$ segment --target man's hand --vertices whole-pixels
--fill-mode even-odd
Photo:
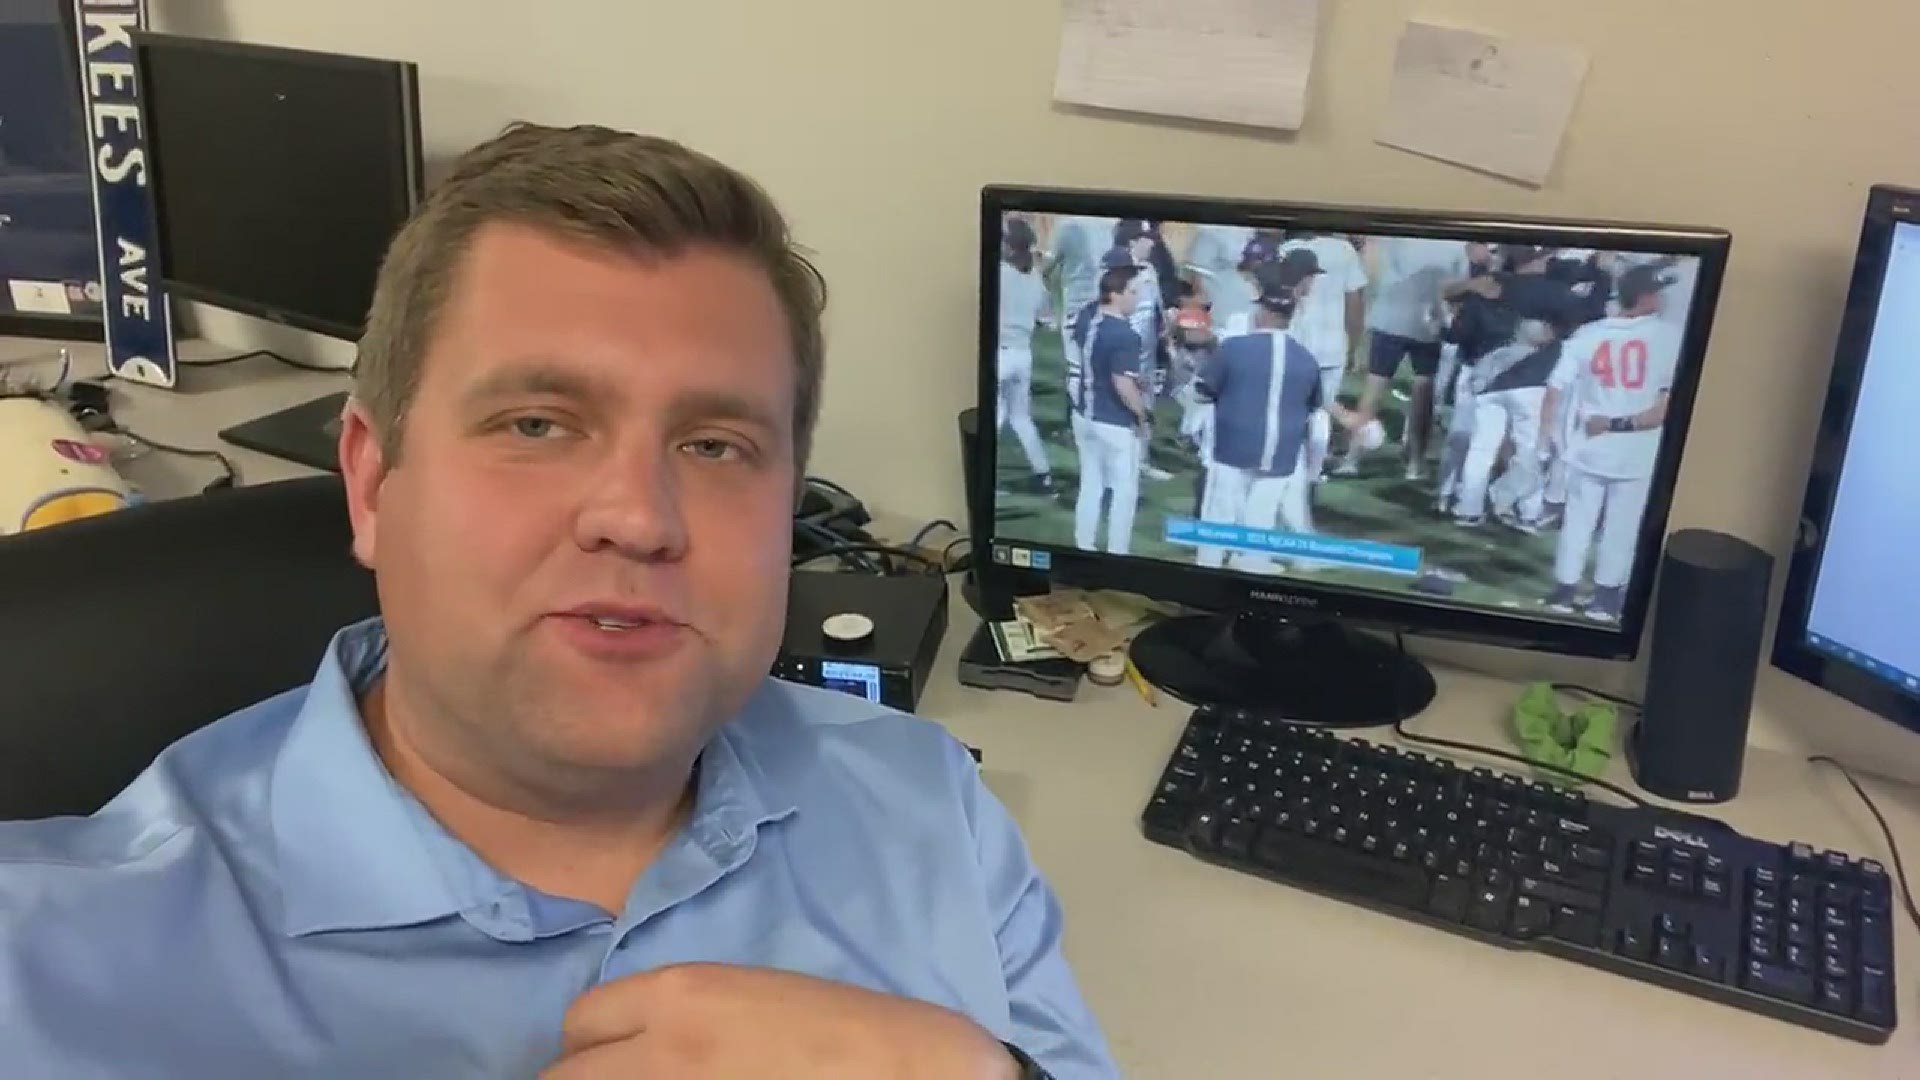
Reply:
[[[933,1005],[815,978],[772,970],[713,964],[689,964],[635,975],[593,988],[576,1000],[564,1017],[562,1055],[542,1076],[543,1080],[577,1080],[655,1076],[685,1078],[753,1077],[924,1078],[931,1080],[1012,1080],[1019,1072],[1011,1056],[993,1036],[962,1015]]]

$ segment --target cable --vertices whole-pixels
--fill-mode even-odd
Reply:
[[[802,533],[829,550],[839,548],[850,543],[857,542],[813,522],[795,518],[795,524]],[[883,569],[863,552],[846,552],[841,554],[841,563],[867,573],[882,574]],[[824,556],[825,551],[813,553],[797,553],[794,565],[799,566],[801,560],[809,561]]]
[[[1550,684],[1552,688],[1556,692],[1577,694],[1599,699],[1636,712],[1642,712],[1643,708],[1640,703],[1627,698],[1579,684],[1557,682]]]
[[[211,449],[192,449],[159,442],[138,434],[123,427],[116,427],[111,430],[116,434],[157,451],[193,458],[216,460],[221,466],[225,474],[207,486],[206,491],[237,486],[239,479],[238,471],[230,458],[220,451]]]
[[[350,374],[349,370],[335,366],[319,365],[293,359],[268,349],[258,349],[208,360],[179,360],[180,366],[196,368],[220,366],[259,357],[266,357],[293,368],[305,371],[336,374]]]
[[[1657,809],[1650,801],[1627,789],[1600,778],[1590,777],[1576,771],[1546,762],[1537,761],[1515,753],[1487,746],[1414,733],[1406,729],[1404,718],[1394,721],[1393,728],[1394,733],[1409,742],[1493,757],[1533,768],[1542,769],[1567,778],[1581,785],[1591,785],[1607,791],[1639,808]],[[1395,632],[1395,642],[1401,653],[1406,653],[1403,634]]]
[[[806,484],[817,486],[842,495],[850,499],[858,500],[854,494],[846,488],[834,482],[818,476],[808,476],[804,479]]]
[[[943,518],[938,518],[921,527],[905,545],[910,548],[919,548],[928,535],[939,528],[945,528],[951,531],[958,531],[958,527],[952,522]]]
[[[814,552],[795,556],[791,565],[797,568],[807,563],[831,556],[855,553],[872,553],[884,555],[891,558],[911,560],[922,565],[926,574],[937,576],[943,574],[943,567],[934,559],[921,552],[879,543],[849,543],[836,545]]]
[[[1912,889],[1909,884],[1901,855],[1889,825],[1874,801],[1845,765],[1828,755],[1812,755],[1807,760],[1811,763],[1830,765],[1838,770],[1866,806],[1878,824],[1887,845],[1899,883],[1901,895],[1906,912],[1916,929],[1920,929],[1920,907],[1916,906]]]
[[[956,573],[970,570],[972,561],[971,538],[966,536],[960,536],[951,541],[943,548],[941,558],[946,573]],[[968,553],[962,557],[962,561],[956,562],[953,553],[954,549],[962,545],[967,545],[969,549]]]

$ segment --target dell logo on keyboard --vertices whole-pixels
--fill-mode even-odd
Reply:
[[[1698,849],[1706,849],[1710,846],[1706,840],[1695,834],[1662,826],[1656,825],[1653,830],[1655,838],[1683,844]]]
[[[1252,599],[1277,604],[1298,607],[1312,608],[1319,606],[1319,600],[1309,596],[1271,592],[1266,590],[1254,589],[1249,594]]]

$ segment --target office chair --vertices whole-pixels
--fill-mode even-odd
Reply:
[[[337,476],[279,482],[134,507],[0,539],[0,820],[92,813],[112,798],[169,744],[237,709],[310,680],[334,631],[378,611],[372,575],[352,559],[343,485]]]

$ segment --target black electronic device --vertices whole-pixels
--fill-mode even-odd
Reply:
[[[1876,185],[1870,193],[1837,344],[1772,651],[1774,665],[1913,732],[1920,732],[1920,596],[1912,569],[1913,552],[1920,547],[1920,502],[1914,498],[1911,428],[1920,403],[1920,191]]]
[[[1017,690],[1050,700],[1069,701],[1075,699],[1084,671],[1084,666],[1067,658],[1061,657],[1015,662],[1004,660],[996,644],[990,623],[980,623],[958,661],[958,681],[963,685],[987,689]]]
[[[1241,710],[1204,707],[1194,712],[1142,816],[1145,836],[1212,862],[1499,945],[1526,948],[1864,1042],[1884,1043],[1897,1025],[1891,881],[1884,867],[1874,860],[1748,837],[1717,821],[1682,812],[1612,807],[1540,781],[1356,740]]]
[[[1772,556],[1728,534],[1692,528],[1670,536],[1663,556],[1653,621],[1646,689],[1639,719],[1628,742],[1629,760],[1639,786],[1661,797],[1688,802],[1722,802],[1738,793],[1772,574]]]
[[[416,67],[410,63],[151,33],[136,33],[136,66],[153,175],[151,188],[161,244],[161,273],[171,297],[204,302],[344,340],[361,337],[385,249],[423,196],[423,177]],[[338,415],[336,395],[325,408],[314,401],[220,432],[229,442],[337,472],[333,439],[323,428]]]
[[[780,679],[843,691],[891,708],[912,712],[925,688],[947,626],[948,603],[945,577],[928,574],[878,575],[797,570],[792,573],[784,635],[772,673]]]
[[[1730,238],[1716,229],[995,186],[980,199],[977,493],[984,512],[977,560],[998,609],[1010,595],[1058,584],[1129,590],[1215,614],[1166,620],[1135,638],[1131,657],[1147,679],[1191,701],[1258,706],[1310,723],[1378,724],[1419,711],[1434,692],[1417,659],[1371,632],[1417,632],[1568,654],[1626,658],[1637,652]],[[1513,404],[1502,423],[1530,445],[1502,456],[1499,439],[1446,445],[1455,434],[1415,408],[1478,381]],[[1382,424],[1346,436],[1320,407],[1333,397],[1353,409],[1370,396]],[[1348,341],[1347,302],[1366,299],[1365,337]],[[1556,410],[1545,440],[1561,453],[1541,469],[1538,433],[1549,405]],[[1356,350],[1381,375],[1344,374]]]

